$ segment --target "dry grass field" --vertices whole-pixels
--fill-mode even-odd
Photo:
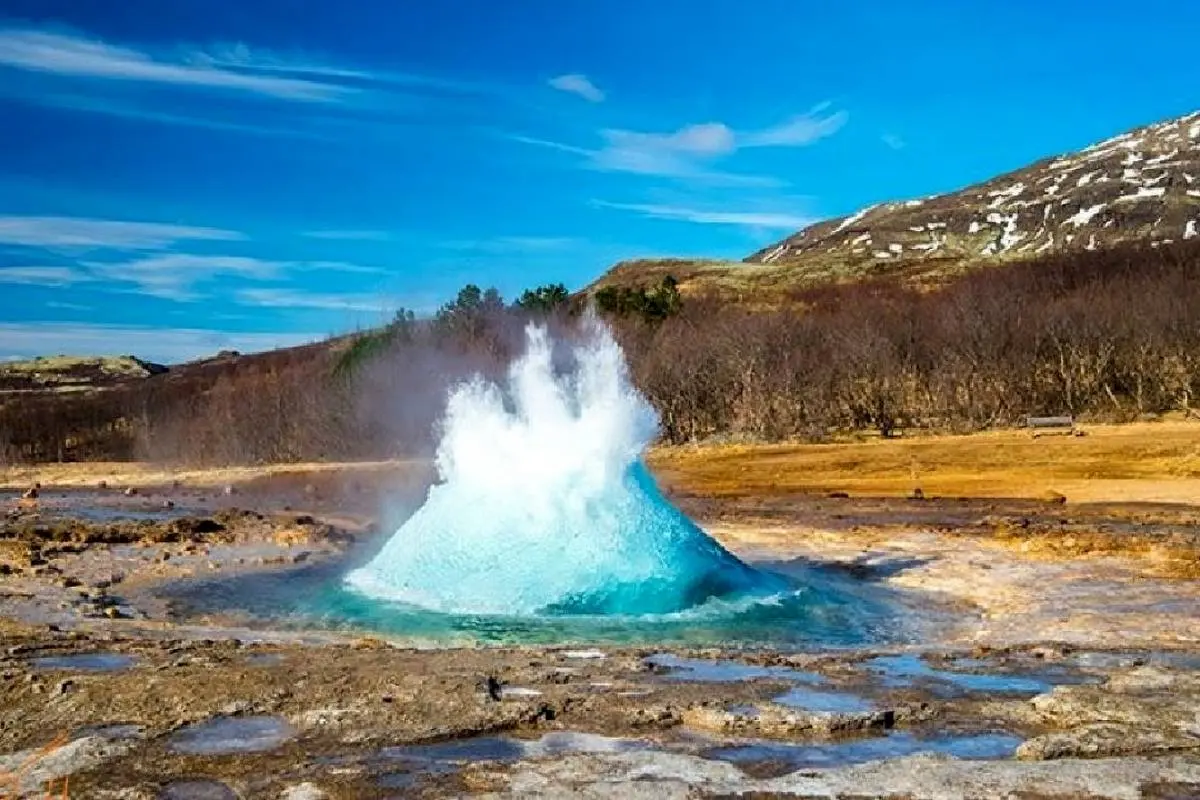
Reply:
[[[659,448],[648,457],[655,474],[695,495],[719,498],[769,497],[782,494],[845,492],[855,496],[904,497],[919,487],[926,497],[961,497],[1042,499],[1054,491],[1074,502],[1156,502],[1200,504],[1200,422],[1181,421],[1085,426],[1085,436],[1046,435],[1034,439],[1028,431],[1006,430],[962,436],[937,436],[887,440],[879,439],[820,445],[747,445]]]
[[[728,499],[839,492],[866,497],[905,497],[919,487],[926,497],[1044,499],[1053,491],[1066,496],[1070,502],[1150,502],[1200,505],[1200,421],[1175,420],[1132,424],[1084,426],[1085,436],[1045,435],[1034,439],[1027,430],[1007,430],[960,436],[941,435],[886,440],[875,438],[829,444],[759,445],[710,445],[654,448],[647,459],[654,472],[666,483],[697,496]],[[351,472],[386,479],[387,472],[405,472],[413,462],[387,461],[346,463],[310,463],[200,469],[141,463],[90,463],[0,467],[0,486],[18,490],[38,482],[46,486],[92,487],[102,480],[113,486],[167,484],[177,480],[192,486],[217,486],[269,476],[297,478]]]

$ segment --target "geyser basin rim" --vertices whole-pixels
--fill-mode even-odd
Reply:
[[[695,605],[673,611],[651,611],[632,613],[618,611],[591,613],[571,610],[565,607],[553,607],[526,613],[487,611],[462,612],[441,610],[366,590],[356,583],[347,581],[345,586],[349,592],[381,605],[390,605],[398,611],[423,613],[447,617],[470,617],[480,619],[526,621],[544,620],[577,621],[602,620],[617,621],[622,619],[643,622],[682,622],[724,618],[752,610],[757,607],[782,607],[792,602],[800,602],[809,591],[805,586],[793,586],[786,590],[768,594],[746,594],[722,597],[711,597]],[[787,581],[785,577],[768,572],[762,573],[769,578]]]

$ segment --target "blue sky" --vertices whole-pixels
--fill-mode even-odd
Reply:
[[[793,0],[522,0],[318,2],[247,0],[0,0],[0,358],[62,352],[123,353],[172,362],[230,347],[254,350],[376,324],[401,306],[427,313],[467,282],[497,286],[507,297],[546,281],[579,288],[622,257],[669,255],[738,258],[814,220],[851,212],[868,203],[946,191],[1140,125],[1200,108],[1194,0],[1146,0],[1142,3],[925,0],[839,4]]]

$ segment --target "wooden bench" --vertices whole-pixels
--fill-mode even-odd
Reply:
[[[1062,433],[1068,435],[1079,435],[1075,425],[1075,419],[1071,416],[1036,416],[1028,415],[1026,419],[1026,425],[1033,433],[1033,437],[1037,438],[1045,433]]]

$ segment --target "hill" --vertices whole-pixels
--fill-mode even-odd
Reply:
[[[607,285],[651,284],[672,269],[684,294],[710,293],[730,300],[774,301],[799,288],[890,275],[915,284],[937,283],[979,267],[1058,252],[1105,249],[1128,242],[1170,243],[1200,236],[1200,111],[1126,132],[1076,152],[1052,157],[953,193],[871,206],[851,215],[815,224],[738,262],[672,261],[635,261],[618,264],[589,288],[589,292]]]
[[[19,361],[0,362],[0,392],[45,391],[65,392],[107,387],[128,381],[142,379],[167,372],[165,366],[144,361],[132,356],[104,357],[59,355]]]

